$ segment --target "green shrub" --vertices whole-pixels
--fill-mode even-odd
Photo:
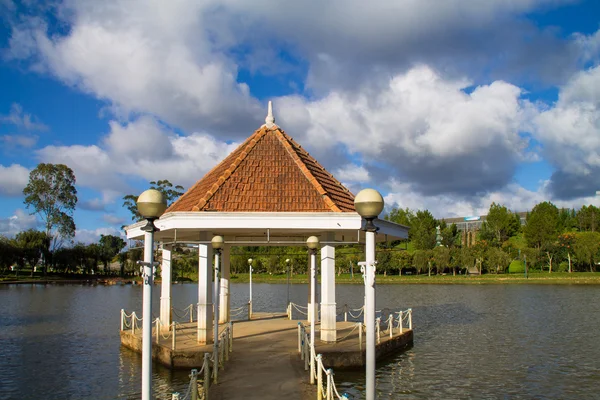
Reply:
[[[568,272],[568,269],[569,265],[567,261],[562,261],[564,262],[560,262],[557,272]]]
[[[510,263],[508,271],[510,273],[524,273],[524,265],[522,261],[518,260],[514,260]]]

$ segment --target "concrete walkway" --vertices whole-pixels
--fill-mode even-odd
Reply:
[[[234,325],[234,348],[224,370],[219,371],[219,384],[210,387],[210,399],[291,399],[295,400],[314,399],[316,395],[316,388],[308,383],[308,373],[303,369],[304,364],[297,351],[297,321],[291,321],[284,318],[267,319],[237,322]]]

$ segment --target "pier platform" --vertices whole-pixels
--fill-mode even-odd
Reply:
[[[314,398],[316,394],[315,386],[308,384],[308,373],[298,351],[298,322],[308,326],[308,321],[289,320],[285,314],[265,314],[256,314],[251,321],[236,321],[233,325],[233,351],[230,355],[230,359],[219,373],[219,384],[210,388],[210,399],[277,399],[281,398],[300,399]],[[322,354],[324,366],[335,370],[362,368],[365,362],[365,335],[362,336],[363,344],[359,345],[359,333],[355,322],[337,322],[338,340],[335,344],[321,342],[317,323],[315,349],[317,354]],[[170,368],[201,368],[205,352],[212,352],[212,345],[198,345],[195,339],[196,331],[196,323],[186,323],[177,330],[175,349],[172,349],[172,339],[159,339],[159,343],[153,342],[153,359]],[[413,331],[406,329],[401,334],[395,333],[392,337],[382,332],[376,350],[377,360],[396,353],[412,345],[413,339]],[[141,329],[132,334],[131,330],[121,331],[121,344],[141,353]]]

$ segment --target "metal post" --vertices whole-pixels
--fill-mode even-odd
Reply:
[[[152,397],[152,387],[151,383],[152,375],[152,339],[151,335],[152,331],[152,297],[153,275],[153,247],[154,231],[151,229],[145,232],[144,245],[144,252],[143,275],[144,284],[143,289],[143,312],[142,353],[142,400],[150,400]],[[153,226],[153,222],[149,221]]]
[[[124,329],[124,313],[125,315],[124,309],[121,309],[121,316],[120,327],[120,331],[123,331]]]
[[[219,320],[219,305],[218,301],[219,297],[219,286],[220,281],[219,272],[219,263],[220,249],[215,250],[215,264],[214,283],[215,299],[217,299],[214,304],[215,304],[214,311],[214,343],[213,348],[214,372],[214,378],[215,384],[217,381],[218,370],[219,362],[219,328],[218,324]]]
[[[290,271],[289,264],[289,260],[288,258],[287,266],[287,303],[285,304],[289,305],[290,303]]]
[[[375,295],[375,231],[367,231],[365,234],[366,246],[365,250],[366,260],[364,267],[365,298],[366,302],[365,307],[366,341],[366,400],[375,400],[375,373],[376,365],[375,352],[376,344],[375,331],[375,316],[376,312]]]
[[[298,322],[298,352],[301,353],[301,342],[302,344],[301,335],[301,322]]]
[[[315,310],[314,306],[316,301],[315,290],[316,264],[316,249],[311,249],[311,305],[313,313],[311,319],[310,342],[311,349],[310,352],[310,362],[311,368],[310,379],[310,383],[314,385],[314,367],[315,363],[314,354],[315,324],[316,317],[314,312]]]
[[[253,269],[251,264],[249,267],[249,294],[248,313],[248,319],[251,320],[252,318],[252,275]]]
[[[135,312],[132,312],[131,319],[132,330],[132,334],[135,335],[135,324],[136,316]]]
[[[412,327],[412,309],[409,309],[408,311],[409,315],[408,317],[409,319],[408,321],[409,327],[410,330],[414,329]]]

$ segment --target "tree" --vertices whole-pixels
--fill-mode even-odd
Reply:
[[[403,209],[394,207],[389,213],[384,216],[384,219],[395,223],[407,226],[412,226],[412,221],[415,216],[413,211],[408,208]]]
[[[443,246],[436,246],[433,250],[433,260],[435,265],[438,272],[443,272],[444,269],[450,265],[450,251],[447,247]]]
[[[19,258],[20,258],[19,263],[21,267],[25,267],[25,264],[29,264],[31,271],[31,275],[33,278],[34,271],[36,266],[41,259],[47,246],[48,236],[43,232],[31,229],[26,231],[20,232],[15,236],[14,245],[18,250]]]
[[[13,244],[9,239],[5,237],[0,235],[0,268],[4,271],[8,269],[16,261],[17,251]]]
[[[588,263],[590,268],[590,272],[593,272],[594,268],[594,263],[598,258],[598,252],[600,248],[600,233],[596,232],[581,232],[576,235],[574,246],[574,252],[579,262],[584,263]]]
[[[568,262],[568,272],[571,273],[572,271],[572,260],[571,255],[572,257],[575,242],[576,238],[576,234],[572,232],[568,232],[558,236],[558,240],[557,242],[560,249],[559,255],[567,256]]]
[[[592,205],[587,206],[583,205],[577,213],[576,217],[580,231],[598,231],[599,222],[600,214],[600,210],[596,207]]]
[[[167,180],[150,181],[150,188],[161,191],[164,195],[167,201],[167,205],[169,206],[179,197],[184,194],[184,188],[180,185],[174,185]],[[132,221],[137,221],[143,218],[142,217],[137,210],[137,200],[139,196],[130,194],[123,197],[123,206],[129,210],[132,215]]]
[[[434,249],[436,242],[436,236],[435,231],[437,222],[431,213],[427,210],[418,210],[412,221],[410,233],[412,233],[412,241],[415,249],[420,250],[425,250]]]
[[[431,258],[428,250],[416,250],[413,255],[413,261],[416,268],[418,274],[425,270],[430,264],[430,258]]]
[[[126,246],[126,242],[120,237],[112,235],[101,235],[99,242],[100,250],[100,259],[104,265],[104,272],[107,272],[110,261]]]
[[[524,229],[525,237],[529,246],[537,248],[539,250],[545,245],[555,240],[557,233],[559,213],[557,207],[553,204],[549,202],[543,202],[536,205],[528,216],[527,220],[527,224]]]
[[[493,271],[497,273],[504,272],[505,268],[510,264],[510,256],[500,249],[495,247],[491,247],[487,249],[486,258],[487,263],[490,268],[493,267]]]
[[[399,270],[399,274],[400,276],[402,272],[401,272],[403,268],[408,268],[412,267],[413,257],[414,256],[407,251],[395,251],[393,254],[393,259]]]
[[[33,208],[32,214],[38,214],[44,223],[45,233],[52,241],[52,249],[59,248],[64,239],[70,240],[74,236],[76,228],[73,218],[73,213],[77,203],[77,191],[75,187],[75,176],[73,172],[68,166],[61,164],[47,164],[41,163],[29,173],[29,182],[23,190],[25,197],[24,202],[27,208]]]
[[[481,238],[490,242],[492,246],[499,247],[510,237],[517,233],[517,232],[520,227],[520,221],[517,220],[517,224],[515,224],[515,214],[511,213],[506,207],[495,203],[492,203],[489,209],[486,219],[482,225],[480,236]]]

